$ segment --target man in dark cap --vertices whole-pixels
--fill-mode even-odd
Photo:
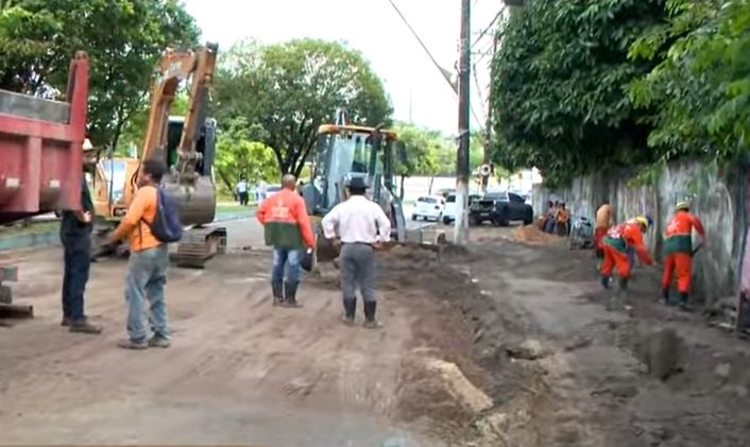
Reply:
[[[360,289],[364,303],[365,327],[376,328],[380,326],[375,317],[377,304],[375,293],[375,250],[381,247],[381,243],[390,241],[391,224],[381,207],[367,198],[365,194],[368,186],[365,177],[358,176],[350,178],[347,182],[348,199],[334,207],[322,220],[325,237],[331,239],[338,237],[341,243],[339,262],[341,270],[341,286],[343,294],[344,322],[349,325],[354,324],[356,309],[356,288]]]

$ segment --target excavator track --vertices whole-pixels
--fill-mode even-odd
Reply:
[[[193,268],[200,269],[205,268],[206,263],[215,256],[226,253],[227,239],[227,231],[225,227],[196,227],[185,231],[181,240],[178,244],[176,252],[170,253],[170,259],[176,266],[184,268]]]

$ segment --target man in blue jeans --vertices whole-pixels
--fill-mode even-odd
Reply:
[[[273,305],[288,307],[299,307],[296,296],[301,274],[300,258],[303,249],[313,249],[315,242],[304,199],[296,191],[296,178],[292,175],[285,175],[282,180],[282,190],[263,202],[256,213],[257,219],[264,227],[266,245],[274,246],[272,278],[271,282],[273,297]]]
[[[149,347],[166,348],[170,346],[170,338],[165,295],[169,257],[167,245],[159,241],[151,231],[150,225],[155,219],[158,207],[158,198],[157,189],[167,171],[167,166],[162,160],[152,159],[143,162],[138,177],[138,190],[125,216],[118,227],[110,237],[109,242],[114,243],[128,237],[130,253],[125,294],[128,307],[127,329],[129,337],[118,345],[126,349],[145,349]],[[149,322],[154,335],[149,339],[144,316],[146,299],[150,303]]]

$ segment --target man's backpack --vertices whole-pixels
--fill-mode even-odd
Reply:
[[[178,209],[178,205],[175,199],[168,195],[164,189],[157,187],[157,206],[154,220],[149,225],[152,233],[157,240],[163,243],[168,243],[177,242],[182,238],[183,228]]]

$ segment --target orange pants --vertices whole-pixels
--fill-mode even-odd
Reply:
[[[606,228],[599,228],[595,230],[594,237],[595,248],[600,250],[603,246],[602,242],[608,231],[608,229]]]
[[[600,272],[603,277],[611,277],[615,268],[616,268],[619,278],[622,280],[629,278],[630,272],[630,266],[626,252],[622,252],[607,244],[603,244],[601,245],[604,255],[604,259],[602,263]]]
[[[666,256],[662,281],[662,289],[669,289],[671,285],[673,270],[677,278],[677,288],[680,293],[689,293],[692,279],[692,255],[684,253],[675,253]]]

